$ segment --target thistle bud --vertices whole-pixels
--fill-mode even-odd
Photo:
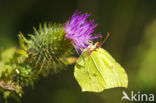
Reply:
[[[36,35],[30,34],[29,35],[30,39],[26,39],[24,36],[23,39],[24,40],[26,47],[25,49],[28,54],[28,58],[27,60],[28,64],[29,64],[36,69],[37,69],[37,73],[42,74],[45,76],[49,73],[50,69],[51,70],[54,72],[60,71],[60,70],[64,68],[59,68],[58,65],[59,63],[59,67],[62,64],[64,64],[63,58],[68,57],[72,52],[72,46],[70,42],[70,40],[64,38],[65,33],[64,30],[63,26],[59,24],[48,24],[48,25],[45,23],[42,28],[42,25],[39,26],[39,30],[36,30],[34,27],[34,34]]]

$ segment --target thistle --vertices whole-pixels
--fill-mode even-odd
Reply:
[[[92,36],[93,31],[94,33],[94,29],[97,25],[98,24],[94,24],[94,20],[87,20],[87,19],[90,15],[86,13],[87,14],[81,14],[80,12],[76,11],[72,16],[70,20],[65,23],[64,28],[66,34],[65,35],[66,38],[70,39],[72,44],[77,52],[77,53],[81,53],[83,50],[84,49],[88,47],[94,38],[95,39],[96,39],[100,37],[100,35]]]
[[[34,34],[28,34],[28,38],[24,37],[24,36],[21,32],[19,35],[19,40],[20,48],[9,49],[3,53],[6,55],[2,57],[0,64],[0,88],[1,86],[0,91],[3,92],[5,99],[10,96],[14,95],[13,97],[17,96],[21,96],[23,92],[23,87],[29,86],[33,86],[34,82],[34,81],[38,80],[41,75],[46,76],[51,72],[55,73],[64,69],[66,64],[71,64],[73,63],[77,60],[71,56],[74,53],[73,48],[74,47],[77,53],[81,53],[92,41],[92,40],[100,37],[99,35],[93,36],[94,29],[97,25],[96,23],[95,25],[93,20],[86,20],[89,16],[89,14],[80,14],[82,13],[76,11],[71,18],[71,19],[63,24],[50,24],[45,23],[44,26],[40,25],[38,29],[34,28]],[[11,55],[7,58],[5,58],[9,55],[7,54]]]
[[[26,45],[25,51],[29,54],[28,55],[27,62],[33,67],[37,69],[37,73],[40,74],[40,73],[46,76],[49,72],[50,70],[54,72],[57,72],[61,70],[59,69],[63,69],[58,67],[58,63],[60,67],[60,65],[64,64],[64,58],[68,57],[72,52],[72,47],[69,41],[64,39],[64,30],[62,25],[60,24],[48,24],[47,26],[46,22],[43,27],[40,24],[39,30],[36,30],[34,27],[35,35],[29,34],[30,38],[31,39],[26,39],[26,38],[22,36],[24,41]]]

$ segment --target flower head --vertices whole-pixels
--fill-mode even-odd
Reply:
[[[70,20],[65,23],[64,28],[66,35],[65,33],[65,37],[71,40],[72,44],[77,52],[80,53],[78,52],[82,52],[82,50],[88,47],[89,44],[90,46],[90,42],[93,40],[91,39],[94,39],[101,37],[99,35],[93,36],[92,35],[93,31],[94,33],[94,29],[97,25],[98,24],[94,24],[94,20],[87,20],[87,19],[90,15],[86,13],[87,14],[81,14],[80,12],[76,11],[72,16]]]

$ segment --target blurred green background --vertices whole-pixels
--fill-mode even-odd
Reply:
[[[117,88],[106,90],[101,93],[95,93],[81,92],[81,89],[73,75],[74,65],[68,67],[68,69],[57,74],[48,76],[47,78],[42,78],[36,83],[34,88],[26,88],[25,93],[22,98],[22,103],[120,103],[122,96],[122,90],[126,91],[129,96],[131,91],[135,91],[136,94],[139,90],[142,93],[149,93],[156,94],[156,45],[156,0],[0,0],[0,51],[2,51],[9,47],[14,46],[18,46],[18,39],[17,35],[20,31],[25,34],[29,33],[33,33],[32,27],[38,27],[38,24],[43,22],[62,23],[69,19],[76,9],[83,12],[83,13],[87,12],[91,14],[90,18],[95,19],[95,22],[100,25],[96,29],[96,33],[101,33],[105,37],[108,31],[110,32],[110,36],[103,46],[125,69],[128,75],[129,79],[129,84],[128,89],[121,88]],[[7,103],[13,103],[17,101],[10,99]],[[123,103],[129,103],[128,101],[124,100]]]

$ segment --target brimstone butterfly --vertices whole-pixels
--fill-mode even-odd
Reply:
[[[75,67],[74,75],[75,77],[82,89],[82,91],[99,92],[104,91],[102,90],[116,87],[127,87],[128,83],[128,78],[126,72],[125,72],[123,67],[116,61],[113,58],[107,51],[99,47],[100,48],[95,48],[97,44],[90,46],[89,47],[89,48],[83,51],[77,61]]]

